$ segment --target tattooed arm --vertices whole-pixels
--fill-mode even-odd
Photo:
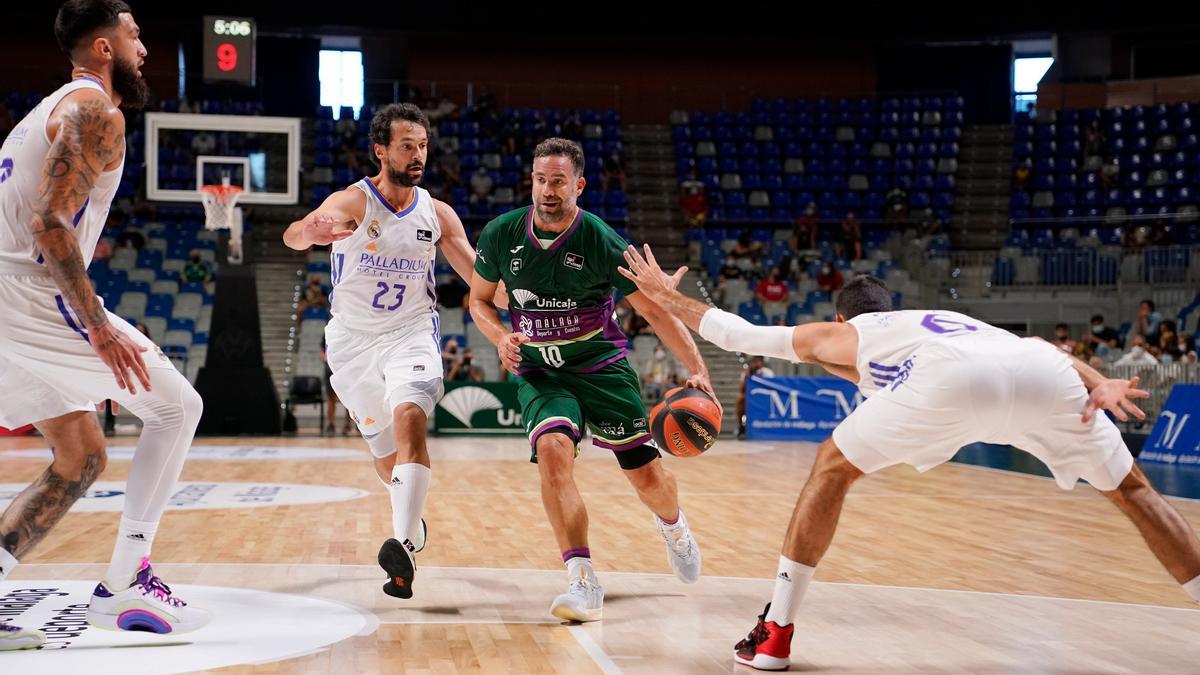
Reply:
[[[91,346],[113,372],[119,386],[135,394],[134,378],[140,381],[143,388],[150,390],[149,377],[141,352],[145,351],[108,321],[107,315],[88,277],[78,240],[73,230],[73,217],[83,206],[101,173],[119,164],[124,151],[124,117],[108,98],[97,92],[86,91],[68,95],[52,115],[47,129],[53,141],[46,158],[31,228],[46,265],[65,299],[71,305],[87,327]]]

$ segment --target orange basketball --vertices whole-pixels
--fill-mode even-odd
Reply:
[[[721,425],[721,415],[717,405],[709,395],[699,389],[678,387],[667,391],[663,401],[653,408],[650,414],[651,433],[660,448],[680,457],[694,457],[706,451],[715,443]]]

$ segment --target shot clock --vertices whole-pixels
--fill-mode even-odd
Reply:
[[[255,51],[256,29],[254,19],[241,17],[205,16],[203,20],[203,72],[205,81],[228,81],[253,86],[255,82]]]

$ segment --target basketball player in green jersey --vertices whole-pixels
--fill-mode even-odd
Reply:
[[[542,500],[568,570],[569,591],[553,600],[550,613],[565,620],[590,621],[601,619],[603,592],[593,571],[587,537],[588,515],[573,478],[573,461],[586,424],[593,434],[592,445],[611,450],[644,504],[653,512],[673,570],[684,583],[694,583],[700,575],[701,554],[679,506],[675,479],[661,464],[659,451],[653,443],[636,373],[626,359],[626,337],[615,322],[613,289],[626,296],[635,310],[643,314],[658,336],[692,374],[687,384],[713,394],[705,365],[686,327],[654,304],[618,272],[627,243],[600,218],[577,207],[577,200],[585,186],[583,149],[575,142],[553,137],[536,146],[533,168],[533,206],[513,210],[491,221],[480,235],[470,298],[470,314],[486,337],[496,345],[503,367],[522,378],[518,392],[524,422],[541,479]],[[501,280],[508,291],[511,328],[502,324],[492,299]]]

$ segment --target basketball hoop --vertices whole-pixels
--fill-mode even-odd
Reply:
[[[234,222],[234,214],[237,200],[243,191],[240,187],[230,185],[226,180],[225,184],[217,185],[205,185],[201,187],[201,200],[206,213],[205,228],[209,230],[230,229]]]

